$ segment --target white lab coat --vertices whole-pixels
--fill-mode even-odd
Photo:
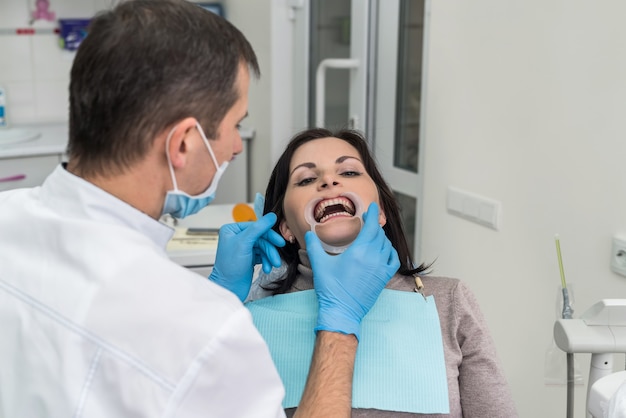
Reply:
[[[252,322],[249,312],[233,294],[169,260],[164,249],[172,230],[59,166],[47,179],[42,187],[0,192],[0,417],[281,417],[284,390],[265,344]]]

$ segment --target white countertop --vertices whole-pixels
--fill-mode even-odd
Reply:
[[[64,154],[66,150],[68,139],[68,124],[66,123],[41,124],[23,125],[17,125],[8,129],[16,129],[28,131],[38,134],[31,139],[25,141],[3,144],[0,141],[0,158],[11,158],[29,156],[60,154]]]

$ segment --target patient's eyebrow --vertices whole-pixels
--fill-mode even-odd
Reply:
[[[299,168],[303,167],[311,169],[316,167],[316,165],[314,163],[310,162],[307,162],[300,164],[293,169],[290,174],[290,176]]]
[[[290,176],[299,168],[303,168],[301,167],[312,169],[316,167],[316,164],[312,162],[304,162],[306,163],[302,163],[297,166],[291,171]],[[343,162],[348,159],[354,159],[358,161],[362,164],[362,162],[360,158],[354,156],[344,155],[346,156],[341,156],[336,159],[334,163],[339,164]]]
[[[361,159],[357,157],[353,156],[342,156],[338,158],[337,157],[336,163],[338,164],[343,162],[347,159],[354,159],[362,163]]]

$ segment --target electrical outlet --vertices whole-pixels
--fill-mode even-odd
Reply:
[[[626,236],[617,236],[617,235],[613,237],[612,251],[611,254],[611,267],[612,271],[623,276],[626,276]]]

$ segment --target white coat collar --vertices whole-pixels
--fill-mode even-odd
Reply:
[[[137,231],[146,236],[160,248],[165,249],[168,242],[173,235],[174,229],[154,219],[123,201],[80,177],[68,172],[62,163],[48,177],[43,184],[41,190],[41,199],[44,204],[67,216],[121,225]]]

